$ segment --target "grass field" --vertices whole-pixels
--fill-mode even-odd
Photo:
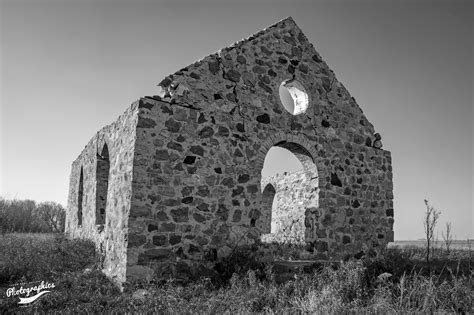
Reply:
[[[69,241],[55,235],[0,235],[0,313],[7,312],[29,313],[33,312],[82,313],[126,312],[133,313],[177,313],[181,314],[210,313],[307,313],[399,313],[416,312],[465,313],[474,312],[472,303],[474,288],[472,280],[474,264],[471,251],[456,249],[448,254],[441,249],[436,250],[430,266],[424,260],[424,249],[395,242],[386,252],[384,257],[370,258],[325,265],[316,265],[308,272],[296,272],[289,280],[282,283],[275,280],[278,275],[271,263],[259,261],[259,249],[241,248],[233,258],[226,261],[225,270],[239,271],[186,282],[166,281],[154,281],[148,284],[141,283],[128,284],[122,294],[98,269],[98,260],[92,242],[77,240]],[[6,297],[6,290],[12,286],[41,280],[55,283],[55,288],[30,306],[21,307],[17,304],[18,298]]]
[[[421,248],[425,248],[426,244],[426,240],[399,240],[389,244],[390,248],[394,247],[403,248],[412,247]],[[466,250],[470,250],[468,249],[474,250],[474,240],[453,240],[451,244],[451,249]],[[434,247],[438,249],[445,249],[446,245],[444,241],[435,241],[433,244]]]

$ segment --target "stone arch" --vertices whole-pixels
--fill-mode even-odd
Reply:
[[[258,225],[263,233],[269,233],[266,227],[269,220],[271,225],[278,225],[277,233],[271,229],[271,235],[264,235],[261,240],[280,241],[286,241],[290,240],[311,242],[314,234],[314,224],[310,225],[307,223],[315,220],[310,220],[319,206],[319,183],[318,170],[316,162],[317,153],[314,147],[306,137],[302,135],[296,135],[281,133],[277,133],[264,142],[258,154],[256,165],[260,171],[263,167],[263,162],[267,153],[271,147],[276,146],[284,148],[291,152],[301,163],[303,167],[302,172],[291,174],[284,173],[276,175],[270,179],[262,177],[261,184],[262,197],[261,202],[262,221]],[[275,190],[274,195],[277,195],[277,209],[273,209],[271,204],[269,207],[266,189],[270,183]],[[280,204],[284,194],[283,190],[289,190],[294,200],[303,200],[303,202],[298,204],[293,207],[290,202],[284,202]]]
[[[257,154],[256,162],[256,166],[258,170],[262,169],[266,155],[269,149],[274,146],[277,145],[281,147],[287,148],[299,158],[301,157],[305,161],[309,161],[306,157],[310,157],[312,162],[316,164],[317,152],[314,147],[308,139],[304,136],[300,134],[296,135],[283,132],[279,132],[268,137],[262,144]],[[296,152],[295,154],[293,150]]]
[[[97,151],[96,158],[97,156],[96,173],[96,224],[101,232],[104,227],[106,220],[107,197],[109,184],[110,162],[109,152],[108,148],[107,143],[104,143],[100,155]]]

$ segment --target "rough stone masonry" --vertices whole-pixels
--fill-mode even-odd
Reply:
[[[261,243],[262,236],[282,233],[303,240],[309,250],[322,257],[333,258],[379,252],[393,239],[393,194],[391,154],[382,149],[381,138],[360,108],[291,18],[287,18],[245,39],[185,67],[161,81],[159,95],[142,97],[130,106],[116,121],[97,132],[72,164],[66,224],[66,232],[69,237],[93,239],[104,258],[104,272],[118,283],[141,278],[163,277],[210,268],[215,261],[229,254],[236,245]],[[280,174],[277,178],[262,179],[261,172],[266,154],[273,145],[292,151],[304,168],[299,174]],[[272,210],[275,194],[282,206]],[[283,188],[289,191],[287,195],[281,193]]]

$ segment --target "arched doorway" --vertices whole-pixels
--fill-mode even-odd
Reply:
[[[310,211],[318,208],[319,181],[317,168],[312,155],[304,146],[294,141],[283,140],[278,142],[271,147],[266,154],[262,169],[262,179],[261,183],[262,195],[261,211],[262,215],[259,226],[262,233],[262,241],[267,242],[290,243],[304,243],[308,240],[309,228],[306,218]]]

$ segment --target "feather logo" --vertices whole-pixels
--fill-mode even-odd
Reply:
[[[20,298],[20,302],[19,300],[18,304],[28,304],[33,302],[40,297],[45,294],[50,292],[52,291],[42,291],[37,294],[31,297],[25,298]]]

